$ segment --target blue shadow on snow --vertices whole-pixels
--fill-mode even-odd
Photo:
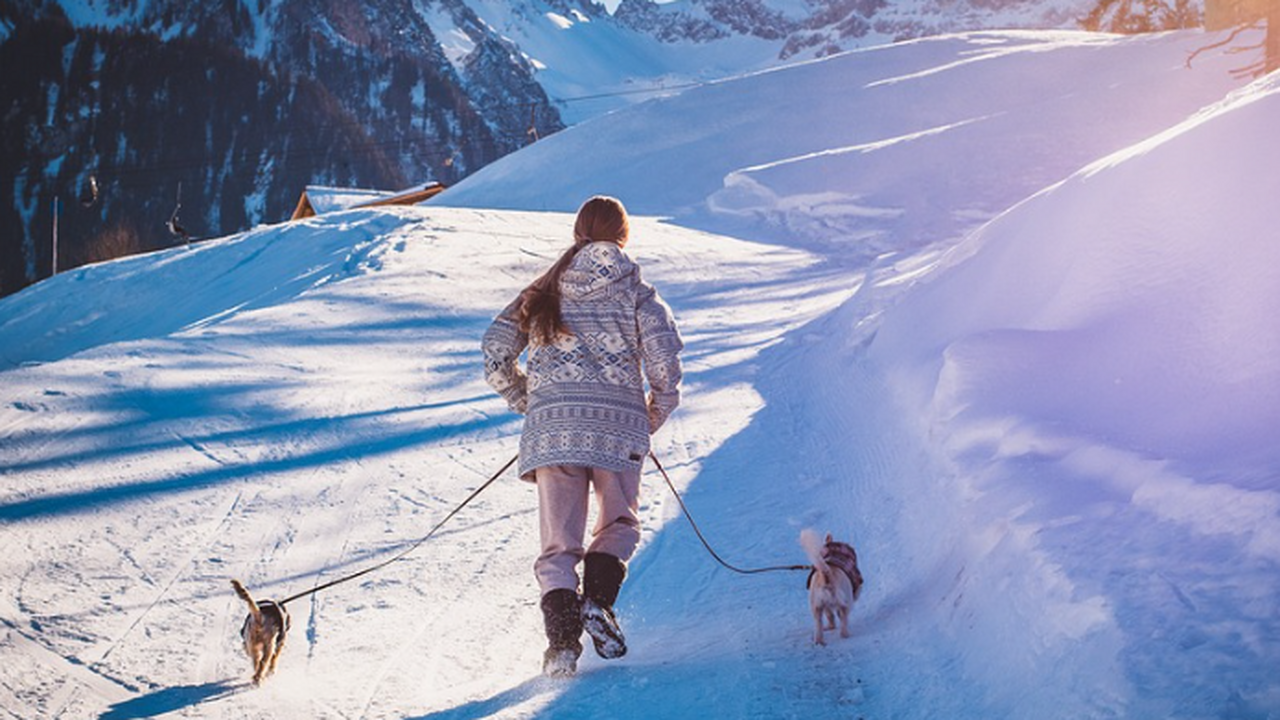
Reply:
[[[99,720],[131,720],[157,717],[228,696],[239,690],[244,685],[221,681],[210,683],[164,688],[150,694],[129,699],[111,706],[106,712],[99,716]]]

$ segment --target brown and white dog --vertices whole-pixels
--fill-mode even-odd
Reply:
[[[815,624],[814,644],[825,645],[824,629],[835,629],[838,617],[841,638],[849,638],[848,623],[849,611],[860,595],[863,579],[857,565],[856,553],[850,544],[834,541],[829,533],[821,543],[813,530],[806,529],[801,532],[801,544],[813,565],[813,570],[809,577],[808,584],[810,605]]]
[[[247,590],[238,580],[232,579],[231,583],[238,595],[248,604],[250,612],[245,621],[241,631],[245,650],[254,666],[253,683],[258,684],[275,671],[290,625],[290,617],[284,606],[270,600],[255,602]]]

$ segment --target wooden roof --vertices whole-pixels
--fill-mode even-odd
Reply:
[[[443,191],[446,187],[438,182],[431,182],[405,190],[394,192],[349,188],[338,188],[323,186],[307,186],[302,193],[291,220],[296,220],[328,212],[340,210],[387,205],[411,205],[419,203]]]

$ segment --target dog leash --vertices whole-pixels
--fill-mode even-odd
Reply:
[[[282,606],[290,602],[355,579],[385,567],[399,560],[408,555],[428,540],[451,519],[491,485],[516,462],[518,455],[513,457],[486,481],[450,512],[423,537],[404,550],[389,559],[355,573],[341,577],[310,589],[293,595],[277,603]]]
[[[427,541],[458,513],[490,486],[517,461],[518,455],[513,457],[434,526],[427,534],[404,550],[379,563],[354,573],[343,576],[278,601],[282,607],[288,603],[350,581],[381,569],[407,556]],[[790,565],[755,568],[739,568],[725,561],[709,544],[667,472],[653,451],[648,455],[662,476],[701,543],[716,562],[732,572],[746,575],[790,571],[808,571],[813,569],[811,565]]]
[[[797,565],[775,566],[743,569],[726,562],[710,545],[701,531],[668,474],[658,459],[655,453],[651,450],[649,456],[665,480],[667,485],[675,497],[685,517],[690,524],[701,543],[712,557],[721,565],[733,572],[746,575],[774,572],[793,571],[813,571],[813,565]]]

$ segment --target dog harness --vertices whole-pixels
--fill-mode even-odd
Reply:
[[[822,557],[829,565],[840,570],[845,573],[856,591],[863,584],[863,579],[857,565],[856,551],[847,543],[833,541],[825,544],[822,551]],[[806,582],[806,589],[810,586],[814,575],[817,571],[816,567],[809,575]]]

